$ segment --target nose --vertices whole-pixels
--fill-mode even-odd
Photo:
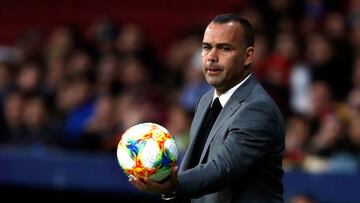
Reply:
[[[209,53],[208,58],[208,62],[213,63],[219,62],[218,61],[218,57],[216,49],[214,49]]]

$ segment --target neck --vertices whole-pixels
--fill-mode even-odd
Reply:
[[[241,82],[247,77],[249,76],[250,72],[247,72],[247,73],[243,75],[240,79],[232,83],[226,87],[220,88],[222,87],[215,87],[217,95],[219,96],[223,94],[233,87]]]

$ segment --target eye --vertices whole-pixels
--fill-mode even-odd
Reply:
[[[220,50],[224,52],[228,52],[232,49],[231,48],[227,46],[223,46],[219,49],[222,49]]]
[[[211,46],[206,44],[205,44],[203,45],[202,46],[203,50],[207,51],[211,49]]]

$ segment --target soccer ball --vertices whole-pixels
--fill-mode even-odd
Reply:
[[[129,128],[122,136],[117,149],[117,156],[118,162],[126,175],[144,178],[147,177],[155,181],[160,181],[167,177],[171,173],[171,169],[176,163],[178,152],[175,142],[168,130],[159,124],[151,123],[142,123]]]

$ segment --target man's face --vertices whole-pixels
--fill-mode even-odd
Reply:
[[[203,72],[207,81],[210,85],[214,86],[219,94],[222,94],[245,78],[247,71],[244,66],[252,63],[253,57],[253,47],[245,48],[244,35],[243,29],[239,23],[235,22],[230,22],[221,24],[212,22],[207,27],[205,31],[202,44],[203,44],[202,54],[203,64]]]

